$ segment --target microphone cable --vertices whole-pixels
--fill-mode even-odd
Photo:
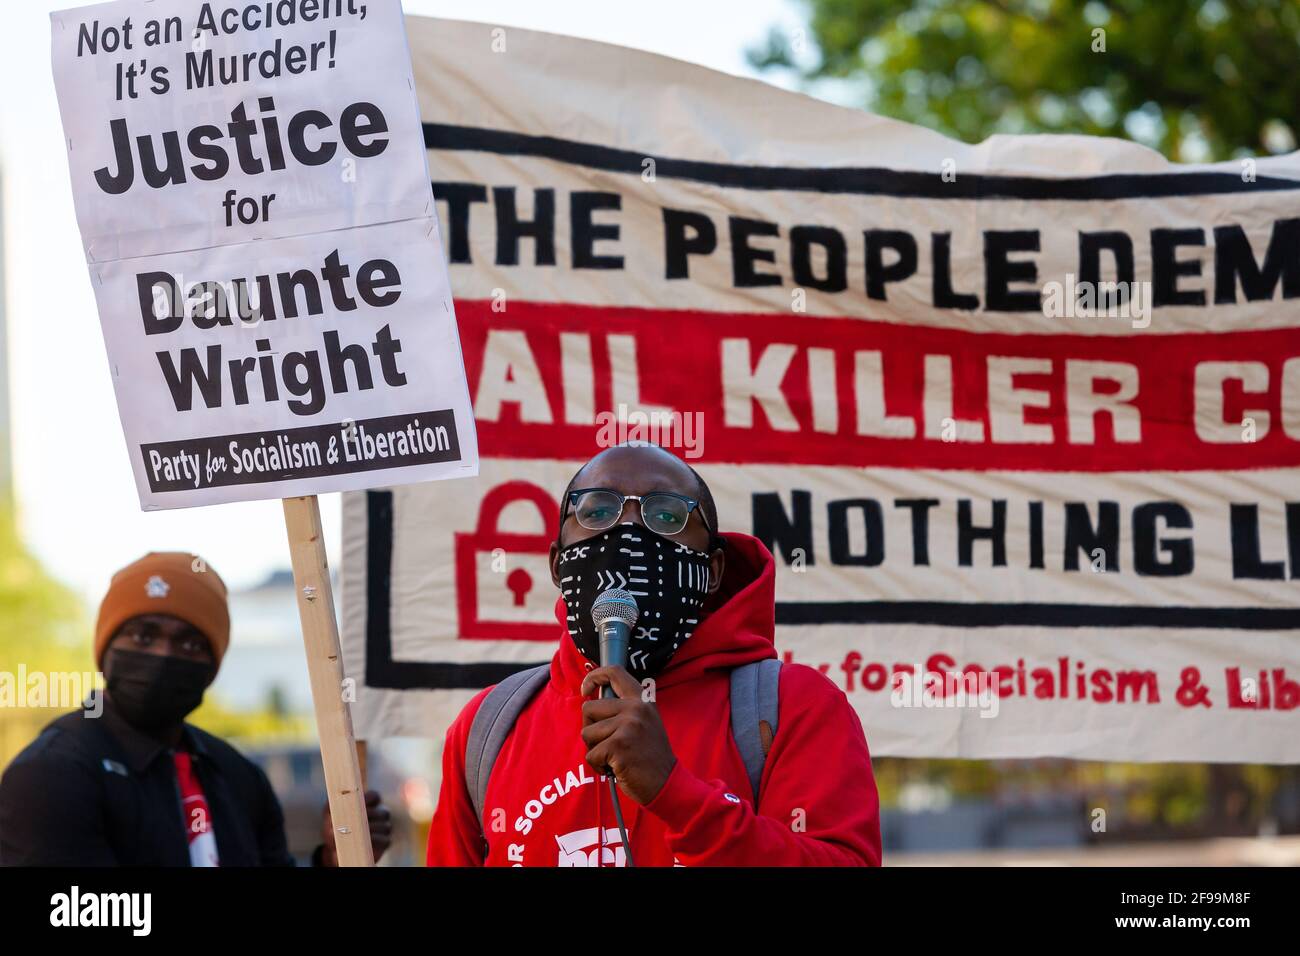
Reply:
[[[625,854],[626,866],[631,867],[635,866],[628,836],[621,809],[616,778],[611,767],[606,768],[611,797],[618,827]],[[602,698],[609,699],[617,698],[611,685],[606,685],[602,690],[601,694]]]
[[[606,769],[610,771],[608,779],[615,815],[625,853],[626,864],[629,868],[635,866],[629,840],[620,805],[616,779],[610,767]]]
[[[619,824],[619,839],[623,841],[623,856],[628,862],[628,866],[636,866],[632,860],[632,844],[628,839],[628,830],[623,821],[623,807],[619,802],[619,781],[614,776],[614,767],[607,766],[605,770],[610,784],[610,800],[614,801],[614,817]],[[601,696],[605,698],[617,697],[611,684],[606,684],[601,690]]]

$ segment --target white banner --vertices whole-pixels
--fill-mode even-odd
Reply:
[[[53,61],[76,207],[141,505],[147,510],[354,489],[477,474],[477,448],[454,313],[422,144],[423,138],[399,0],[318,0],[235,5],[126,0],[52,14]]]
[[[546,561],[563,487],[581,462],[622,438],[656,439],[687,459],[713,488],[723,529],[755,534],[777,557],[776,649],[787,659],[821,668],[857,707],[876,755],[1299,762],[1300,648],[1300,155],[1199,166],[1174,166],[1138,144],[1080,137],[1000,137],[969,147],[925,130],[635,51],[528,31],[410,18],[408,28],[484,460],[481,481],[452,488],[401,488],[345,497],[344,648],[348,673],[364,679],[354,709],[359,736],[438,735],[477,689],[550,656],[560,633]],[[964,672],[985,695],[894,693],[895,681],[917,673],[944,680]]]

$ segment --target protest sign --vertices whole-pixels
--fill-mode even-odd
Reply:
[[[476,440],[425,158],[399,3],[314,0],[238,5],[125,1],[53,14],[53,57],[75,202],[141,506],[147,510],[306,494],[470,475],[476,471]]]
[[[874,754],[974,758],[1053,756],[1117,760],[1300,761],[1294,729],[1300,698],[1300,158],[1297,154],[1208,165],[1175,165],[1136,143],[1075,136],[1000,136],[969,146],[919,128],[641,52],[512,28],[407,19],[483,454],[482,480],[450,489],[456,507],[418,487],[345,496],[344,641],[348,672],[363,679],[355,711],[366,734],[440,734],[477,689],[551,656],[562,629],[546,562],[563,488],[582,460],[624,438],[658,441],[676,451],[710,483],[724,529],[756,534],[777,557],[776,646],[783,658],[820,668],[858,709]],[[967,673],[985,686],[985,701],[943,685]],[[911,674],[938,675],[941,693],[906,683]]]

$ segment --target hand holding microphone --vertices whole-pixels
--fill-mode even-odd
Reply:
[[[589,749],[586,760],[593,770],[602,773],[608,768],[624,793],[640,804],[647,804],[659,793],[676,763],[658,711],[652,700],[643,700],[643,688],[626,670],[631,632],[639,613],[634,596],[621,589],[610,589],[599,595],[592,608],[592,619],[600,634],[601,667],[586,674],[580,691],[585,698],[602,687],[601,699],[585,701],[582,710],[584,723],[582,736]]]

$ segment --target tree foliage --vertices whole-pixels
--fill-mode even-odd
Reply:
[[[92,668],[91,640],[82,601],[75,593],[51,577],[20,541],[12,503],[0,495],[0,662],[0,668],[11,671],[21,663],[28,669],[87,670]]]
[[[1292,151],[1300,131],[1300,0],[847,0],[799,0],[809,14],[809,32],[771,30],[764,45],[748,53],[755,67],[795,69],[808,83],[824,80],[862,81],[869,110],[924,125],[971,143],[995,133],[1074,133],[1125,137],[1144,142],[1177,161],[1209,160]]]

